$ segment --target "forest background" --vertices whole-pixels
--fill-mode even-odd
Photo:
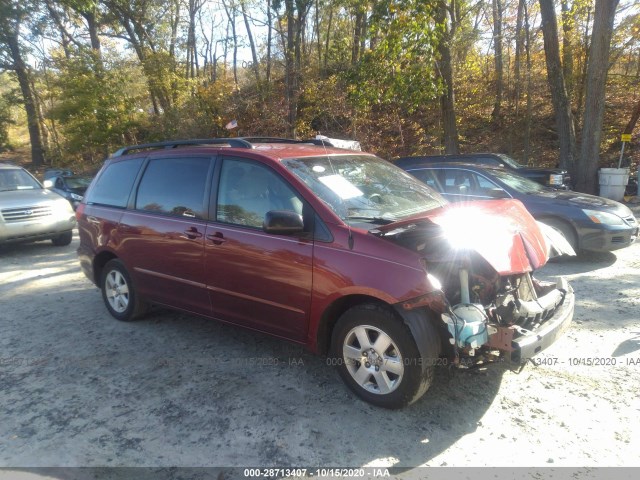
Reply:
[[[318,134],[361,141],[363,149],[389,159],[404,155],[487,151],[508,153],[524,164],[569,168],[579,190],[597,194],[597,168],[618,165],[621,133],[632,133],[640,112],[640,2],[636,0],[67,0],[0,0],[0,150],[27,150],[33,166],[56,165],[90,171],[119,146],[166,139],[237,136],[281,136],[305,139]],[[640,150],[631,142],[622,165],[638,164]],[[225,125],[236,119],[238,127],[230,131]]]

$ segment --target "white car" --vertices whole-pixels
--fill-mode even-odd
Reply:
[[[75,214],[68,201],[56,193],[46,189],[28,172],[23,168],[8,163],[0,163],[0,244],[8,243],[27,242],[50,239],[55,246],[64,246],[70,244],[72,237],[72,230],[76,224]]]

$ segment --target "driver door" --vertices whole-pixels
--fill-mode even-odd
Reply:
[[[262,229],[264,215],[270,210],[288,210],[303,214],[303,200],[276,171],[259,162],[231,157],[225,157],[221,167],[214,213],[205,233],[205,267],[207,287],[216,318],[303,342],[306,338],[312,286],[313,238],[305,232],[294,236],[267,234]]]

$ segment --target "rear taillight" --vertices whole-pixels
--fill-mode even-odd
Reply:
[[[78,220],[79,222],[84,212],[85,206],[85,204],[84,203],[80,203],[77,207],[75,213],[77,222]]]

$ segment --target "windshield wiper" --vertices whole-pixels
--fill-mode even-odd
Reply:
[[[362,220],[373,223],[387,225],[396,221],[387,217],[369,216],[354,215],[346,216],[346,219],[351,220]]]

